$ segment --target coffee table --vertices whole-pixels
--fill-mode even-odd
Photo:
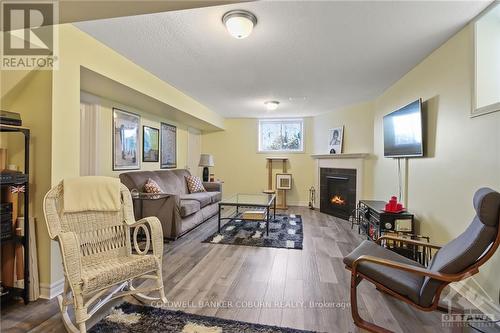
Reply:
[[[269,226],[271,209],[273,209],[273,219],[275,218],[276,210],[276,194],[265,194],[261,193],[255,194],[249,194],[237,193],[219,202],[218,221],[218,232],[220,233],[222,220],[227,220],[238,219],[248,221],[266,221],[266,235],[269,235]],[[251,208],[249,209],[263,208],[265,212],[265,220],[257,219],[251,219],[243,218],[240,213],[240,208]],[[224,206],[236,207],[236,212],[232,216],[224,217],[221,216],[221,211]]]

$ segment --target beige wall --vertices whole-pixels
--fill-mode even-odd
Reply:
[[[58,69],[53,71],[52,88],[52,159],[50,180],[53,186],[64,178],[78,176],[80,165],[80,72],[83,67],[130,88],[143,95],[181,111],[190,116],[195,117],[218,128],[223,128],[223,118],[196,101],[91,37],[70,24],[65,24],[54,27],[58,30],[59,54]],[[59,250],[54,250],[54,243],[50,251],[52,272],[49,283],[59,282],[63,277]]]
[[[99,131],[98,135],[100,144],[98,154],[98,175],[116,177],[120,174],[128,170],[118,171],[112,171],[112,137],[113,119],[112,115],[114,107],[126,111],[140,115],[141,121],[139,134],[141,153],[141,170],[156,170],[160,169],[160,162],[142,162],[142,140],[143,130],[142,126],[149,126],[160,130],[160,123],[162,122],[177,126],[177,168],[185,168],[187,161],[187,127],[170,119],[150,113],[145,110],[139,109],[110,100],[102,98],[96,97],[94,99],[99,106]]]
[[[259,192],[267,188],[267,180],[266,157],[273,156],[285,156],[289,158],[288,171],[293,174],[293,189],[289,192],[287,198],[290,205],[308,205],[308,189],[315,184],[315,176],[316,162],[311,158],[310,154],[323,154],[328,153],[328,129],[344,125],[344,134],[343,153],[371,153],[373,149],[373,106],[371,102],[367,102],[351,106],[315,117],[305,118],[305,152],[285,154],[279,153],[258,153],[258,119],[250,118],[243,118],[225,119],[225,131],[203,134],[202,139],[202,152],[213,154],[216,160],[216,166],[212,169],[215,173],[215,177],[224,180],[224,194],[240,192]],[[366,162],[365,167],[365,193],[371,193],[371,162]],[[281,172],[281,165],[273,167],[273,173]]]
[[[223,118],[204,106],[135,64],[116,52],[69,24],[59,25],[59,69],[54,71],[53,90],[53,156],[67,156],[64,161],[54,158],[52,168],[52,184],[57,183],[61,178],[74,176],[79,174],[79,114],[80,92],[80,67],[82,66],[88,69],[168,105],[216,126],[223,128]]]
[[[50,281],[51,272],[50,257],[51,245],[48,236],[43,213],[43,199],[46,192],[50,189],[51,157],[51,116],[52,108],[51,91],[52,71],[34,71],[30,72],[18,71],[2,71],[2,96],[0,109],[20,113],[23,121],[23,126],[30,128],[31,132],[30,149],[30,215],[36,218],[36,226],[39,267],[39,277],[42,284]],[[12,133],[7,135],[2,133],[0,146],[8,149],[8,164],[16,164],[20,171],[24,170],[24,136],[20,133]]]
[[[304,118],[305,148],[304,153],[291,153],[287,154],[279,153],[258,153],[258,119],[238,118],[225,120],[225,131],[202,134],[202,152],[212,154],[215,159],[215,167],[211,168],[211,173],[215,173],[215,177],[224,181],[223,190],[225,196],[234,193],[258,193],[267,189],[268,175],[266,157],[275,156],[285,156],[289,158],[288,169],[287,171],[293,175],[293,189],[287,192],[288,205],[308,205],[308,190],[314,183],[314,162],[311,157],[313,144],[312,137],[312,118]],[[274,174],[281,171],[281,163],[273,168]],[[273,184],[275,179],[273,175]]]
[[[313,151],[317,154],[325,154],[329,153],[328,149],[329,129],[340,126],[344,126],[343,149],[343,153],[371,153],[373,149],[373,121],[374,111],[372,102],[366,102],[357,104],[317,116],[313,118]]]
[[[465,229],[473,217],[472,196],[479,187],[488,186],[500,191],[500,112],[470,119],[473,77],[473,32],[470,24],[439,48],[391,87],[374,102],[375,115],[374,130],[374,153],[378,156],[374,168],[374,198],[385,199],[397,192],[396,160],[383,158],[383,116],[400,106],[420,97],[425,101],[428,114],[428,157],[410,159],[408,165],[408,207],[416,216],[420,224],[421,233],[431,236],[432,242],[443,243],[455,237]],[[499,292],[498,277],[500,273],[500,253],[496,254],[482,270],[477,280],[497,304]]]

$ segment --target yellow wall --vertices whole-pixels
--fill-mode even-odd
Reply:
[[[99,110],[99,160],[98,175],[117,177],[120,173],[127,172],[127,170],[117,171],[112,171],[112,138],[113,118],[112,116],[114,107],[119,109],[137,114],[141,116],[141,123],[139,136],[141,151],[141,170],[156,170],[160,169],[160,162],[142,162],[142,140],[143,130],[142,126],[149,126],[160,130],[160,122],[168,123],[177,127],[177,168],[185,168],[187,161],[187,145],[188,135],[186,126],[178,123],[167,118],[158,116],[150,113],[144,110],[140,110],[117,102],[102,98],[98,98]]]
[[[50,189],[51,159],[51,116],[52,108],[51,91],[52,71],[34,71],[30,72],[14,71],[2,71],[2,97],[0,105],[0,109],[16,112],[21,114],[23,125],[31,129],[30,152],[30,215],[36,218],[36,227],[40,280],[42,284],[50,281],[50,255],[51,247],[43,214],[43,199],[46,192]],[[20,133],[2,134],[1,146],[8,149],[9,158],[8,163],[17,165],[22,172],[24,168],[24,136]]]
[[[320,115],[313,118],[313,149],[316,154],[329,154],[328,147],[329,129],[341,126],[344,126],[343,147],[343,153],[371,153],[373,149],[373,103],[369,102],[365,102],[354,105]]]
[[[314,161],[311,157],[313,144],[312,139],[312,118],[304,118],[305,148],[304,153],[291,153],[287,154],[279,153],[258,153],[258,119],[239,118],[225,120],[225,131],[202,134],[202,152],[212,154],[215,159],[215,167],[211,168],[211,172],[218,178],[224,181],[223,190],[225,196],[234,193],[259,193],[267,188],[268,177],[266,161],[266,157],[275,156],[285,156],[289,158],[288,169],[287,171],[293,175],[293,181],[292,190],[288,191],[287,198],[289,205],[308,205],[308,190],[314,183]],[[281,172],[281,163],[272,169],[276,172]],[[273,176],[273,184],[275,179]]]
[[[69,24],[59,25],[59,69],[54,71],[53,92],[53,152],[54,156],[66,156],[65,162],[54,158],[52,169],[52,179],[53,185],[63,178],[79,175],[79,119],[80,87],[80,66],[82,66],[144,94],[210,123],[223,128],[223,118],[217,114],[135,64],[116,52]]]
[[[59,44],[59,56],[58,69],[53,71],[52,90],[52,150],[51,181],[53,186],[64,178],[78,176],[80,165],[80,69],[84,67],[121,84],[131,88],[140,93],[218,127],[223,129],[223,118],[214,112],[132,62],[116,52],[70,24],[65,24],[54,27],[58,30]],[[51,273],[50,283],[58,282],[63,277],[59,251],[51,250]]]
[[[443,243],[452,239],[465,229],[473,217],[472,196],[479,187],[488,186],[500,191],[500,112],[470,119],[473,78],[473,30],[470,24],[439,48],[380,96],[374,103],[375,114],[374,131],[374,152],[379,158],[375,161],[374,176],[374,194],[376,198],[384,199],[397,192],[396,160],[383,158],[383,116],[400,106],[420,97],[426,102],[428,111],[429,148],[428,157],[410,159],[408,167],[408,208],[415,213],[420,223],[422,233],[430,236],[433,242]],[[498,302],[499,289],[498,280],[500,273],[500,252],[481,271],[478,280],[494,301]]]

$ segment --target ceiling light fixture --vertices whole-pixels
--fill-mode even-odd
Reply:
[[[269,111],[273,111],[277,109],[280,103],[281,102],[275,101],[267,101],[263,104],[265,104],[267,110]]]
[[[257,19],[255,15],[247,11],[243,10],[233,10],[228,12],[223,15],[222,20],[228,31],[232,36],[238,39],[242,39],[250,35],[254,27],[257,23]]]

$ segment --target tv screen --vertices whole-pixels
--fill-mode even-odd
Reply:
[[[385,116],[384,117],[384,157],[420,157],[424,155],[423,146],[423,130],[422,119],[421,100],[419,99]]]

